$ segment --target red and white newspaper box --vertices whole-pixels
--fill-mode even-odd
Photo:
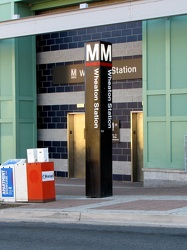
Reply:
[[[27,163],[27,174],[28,194],[28,201],[31,202],[45,202],[52,201],[56,200],[55,184],[54,175],[54,163],[52,162],[39,162],[37,163]]]

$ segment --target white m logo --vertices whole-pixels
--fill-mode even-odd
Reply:
[[[71,69],[71,79],[73,79],[77,78],[77,70],[75,69]]]
[[[110,61],[111,63],[112,59],[112,48],[111,50],[112,46],[110,45],[107,46],[107,52],[105,49],[105,45],[103,44],[101,44],[101,60],[104,61]]]
[[[94,61],[99,60],[99,44],[95,44],[93,50],[93,52],[91,46],[92,45],[88,44],[86,46],[86,61]]]
[[[99,61],[99,60],[107,62],[111,62],[112,60],[112,46],[110,45],[106,45],[102,43],[95,43],[93,48],[92,50],[91,44],[87,44],[86,47],[86,61]]]

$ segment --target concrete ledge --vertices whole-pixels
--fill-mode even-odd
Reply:
[[[144,187],[178,187],[187,186],[187,175],[185,171],[171,170],[155,170],[151,169],[151,170],[144,169]]]

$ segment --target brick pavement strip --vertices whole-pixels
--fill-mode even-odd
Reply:
[[[1,202],[0,217],[0,221],[37,221],[61,223],[88,223],[105,224],[134,225],[168,226],[187,227],[187,187],[166,189],[151,189],[143,188],[142,184],[138,184],[118,182],[114,182],[114,195],[110,197],[95,199],[86,198],[84,194],[85,185],[84,180],[60,179],[56,179],[57,200],[52,202],[44,203],[28,203],[20,204],[20,203],[5,205],[7,204]],[[10,209],[2,209],[8,207]]]
[[[180,201],[179,203],[179,200],[136,200],[138,201],[124,202],[113,205],[105,206],[101,206],[97,209],[112,210],[142,210],[159,211],[166,211],[179,208],[187,207],[187,201]]]

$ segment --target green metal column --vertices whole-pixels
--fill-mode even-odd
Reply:
[[[36,125],[37,121],[36,108],[36,63],[35,59],[36,55],[35,48],[35,37],[25,37],[23,38],[0,40],[0,161],[1,163],[11,158],[26,158],[26,149],[32,147],[36,147],[37,143],[37,129]],[[13,14],[20,14],[21,17],[31,15],[31,13],[27,6],[20,3],[14,3],[14,1],[1,1],[0,8],[0,21],[9,20]]]
[[[146,21],[143,22],[143,66],[144,70],[143,75],[143,97],[144,119],[144,168],[174,170],[184,170],[184,137],[187,133],[187,72],[186,68],[187,62],[187,34],[185,31],[187,28],[187,16],[177,16],[173,17]]]

